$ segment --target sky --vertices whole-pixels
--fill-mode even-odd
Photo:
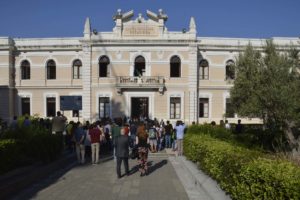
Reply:
[[[93,28],[100,32],[111,32],[115,24],[112,17],[119,8],[124,12],[134,10],[134,18],[138,17],[138,13],[142,13],[146,19],[146,9],[157,13],[160,8],[169,16],[166,25],[169,31],[180,31],[185,27],[188,31],[190,18],[193,16],[196,22],[198,37],[205,37],[261,38],[280,37],[300,37],[300,0],[104,0],[17,0],[0,0],[0,37],[42,38],[51,37],[82,37],[85,19],[89,17]]]

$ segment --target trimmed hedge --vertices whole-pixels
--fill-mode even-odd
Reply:
[[[14,130],[9,130],[2,134],[0,141],[0,157],[1,163],[0,170],[0,174],[12,169],[37,161],[50,162],[54,160],[60,156],[62,152],[63,148],[63,135],[56,135],[52,134],[46,129],[37,125],[32,125],[29,127],[24,127],[18,128]]]
[[[24,144],[26,155],[35,160],[40,161],[46,162],[50,162],[56,159],[61,153],[63,149],[63,139],[61,135],[45,134],[38,134],[31,138],[27,141]]]
[[[0,174],[9,170],[13,168],[18,165],[20,160],[21,160],[21,156],[22,154],[21,149],[16,140],[10,139],[6,139],[8,140],[0,140],[0,158],[1,162],[0,169]]]
[[[248,149],[245,145],[240,145],[235,142],[228,141],[221,141],[220,139],[214,138],[209,134],[193,134],[195,127],[189,130],[184,139],[184,152],[187,158],[197,163],[198,166],[213,178],[218,181],[222,189],[229,193],[233,199],[300,199],[300,168],[292,163],[281,159],[274,159],[260,151]]]

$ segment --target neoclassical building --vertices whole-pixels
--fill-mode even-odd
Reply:
[[[119,9],[113,18],[115,26],[111,32],[99,32],[91,27],[90,19],[87,18],[84,27],[83,37],[57,38],[20,38],[0,37],[0,117],[8,121],[15,115],[36,114],[42,117],[52,117],[58,110],[62,110],[61,103],[62,97],[69,96],[77,96],[78,100],[82,102],[82,110],[64,110],[64,115],[71,119],[89,120],[93,121],[102,117],[108,116],[112,117],[125,116],[138,117],[142,116],[173,121],[180,119],[189,124],[193,122],[201,123],[214,121],[218,122],[226,117],[231,122],[236,122],[238,116],[232,112],[229,99],[230,89],[234,83],[235,73],[232,67],[238,54],[250,43],[256,48],[261,49],[267,39],[203,37],[197,36],[195,19],[191,17],[188,30],[183,29],[177,32],[168,30],[165,24],[168,17],[160,10],[156,13],[147,10],[146,20],[140,13],[137,18],[133,18],[133,11],[123,13]],[[272,38],[275,44],[283,48],[291,44],[300,46],[300,38]],[[260,119],[243,119],[243,123],[257,123]]]

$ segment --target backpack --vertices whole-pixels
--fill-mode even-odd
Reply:
[[[150,128],[149,131],[149,139],[156,139],[156,130],[154,128]]]

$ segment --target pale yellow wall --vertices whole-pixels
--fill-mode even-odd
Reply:
[[[170,75],[170,66],[165,64],[152,64],[151,67],[151,75],[154,76],[160,76],[169,77]]]
[[[8,65],[9,61],[9,56],[0,55],[0,63],[2,64],[6,64],[7,63]]]
[[[168,104],[167,106],[168,99],[166,93],[165,95],[161,95],[157,92],[154,97],[154,109],[155,117],[159,120],[163,119],[167,119],[169,117],[168,108]]]
[[[0,65],[1,63],[0,70],[0,74],[1,76],[0,81],[0,85],[8,85],[10,84],[9,80],[10,82],[10,75],[12,72],[10,68],[9,69],[10,61],[10,56],[8,55],[6,56],[0,56]],[[2,65],[3,64],[5,65]]]
[[[212,62],[208,64],[211,64],[209,65],[214,64],[223,64],[227,58],[227,56],[223,55],[208,55],[207,58]]]
[[[225,67],[223,68],[218,68],[210,67],[210,75],[209,79],[212,80],[217,80],[224,81],[225,79]]]
[[[9,67],[7,66],[8,67],[3,68],[5,67],[0,67],[0,72],[1,76],[0,81],[0,85],[9,85]]]

